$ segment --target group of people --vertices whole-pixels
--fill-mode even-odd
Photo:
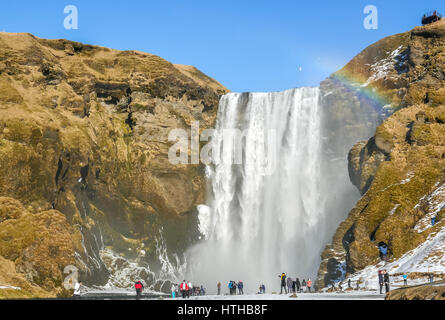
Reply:
[[[294,279],[289,277],[284,273],[282,274],[278,276],[280,279],[281,289],[280,294],[286,293],[284,294],[293,293],[312,292],[313,284],[309,278],[306,282],[305,278],[300,282],[299,278]],[[171,290],[172,298],[178,297],[181,295],[183,299],[193,296],[204,296],[206,293],[203,286],[198,287],[194,287],[190,281],[183,280],[183,281],[180,285],[172,284]],[[390,276],[386,269],[384,270],[379,270],[378,275],[380,294],[383,294],[383,287],[386,293],[390,292]],[[244,295],[244,284],[241,280],[237,282],[230,280],[227,285],[230,295],[237,295],[237,288],[239,295]],[[137,281],[134,286],[136,293],[136,299],[140,301],[144,288],[142,281]],[[74,286],[74,299],[80,299],[82,283],[78,281]],[[266,294],[266,288],[264,284],[260,284],[258,294]],[[407,274],[403,274],[402,277],[404,283],[404,287],[408,285],[408,278]],[[218,295],[221,295],[221,282],[217,282],[217,289]],[[434,276],[431,272],[428,276],[428,280],[432,283],[434,280]],[[348,281],[348,288],[352,289],[352,283],[350,278]],[[342,290],[341,283],[339,283],[339,289]],[[359,285],[357,281],[357,289],[359,289]],[[335,289],[334,284],[332,284],[333,288]]]
[[[299,278],[297,278],[293,279],[289,277],[284,273],[282,273],[282,274],[278,276],[280,278],[281,282],[281,287],[280,294],[283,294],[283,289],[286,294],[291,292],[296,293],[308,292],[310,293],[313,287],[313,283],[312,283],[311,279],[306,280],[304,279],[300,282]]]
[[[237,293],[237,288],[238,290],[238,294],[240,295],[244,295],[244,290],[243,292],[244,285],[242,281],[241,280],[236,283],[236,282],[232,280],[228,282],[228,287],[230,295],[236,295]],[[218,283],[218,294],[220,294],[220,283]]]
[[[205,294],[205,290],[203,286],[196,286],[198,287],[193,286],[191,282],[189,281],[183,280],[183,281],[180,285],[172,284],[171,292],[172,294],[172,298],[175,298],[179,296],[179,294],[181,295],[183,299],[188,298],[192,296],[204,296]]]
[[[379,270],[378,272],[379,286],[380,290],[380,294],[382,294],[383,288],[384,287],[385,287],[385,291],[387,294],[390,290],[390,281],[389,274],[386,269],[384,270]]]
[[[433,283],[434,281],[434,275],[433,273],[429,273],[428,275],[427,273],[427,278],[429,283]],[[406,273],[402,275],[403,280],[404,284],[404,286],[408,286],[408,276]]]

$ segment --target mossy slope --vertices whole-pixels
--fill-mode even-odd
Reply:
[[[0,33],[0,196],[6,197],[28,213],[17,220],[8,219],[0,224],[0,255],[14,263],[21,274],[27,276],[37,270],[38,277],[32,277],[31,283],[55,293],[60,287],[60,269],[64,263],[75,263],[81,270],[81,274],[86,284],[105,284],[109,274],[99,256],[99,251],[104,245],[128,258],[138,258],[146,263],[157,259],[155,249],[160,230],[164,230],[167,244],[173,253],[186,246],[195,229],[193,212],[196,206],[204,201],[206,191],[203,167],[196,165],[172,165],[168,160],[168,150],[174,142],[168,142],[168,135],[172,129],[188,129],[193,121],[199,121],[202,130],[214,125],[220,96],[229,90],[192,67],[176,66],[156,56],[136,51],[120,51],[63,40],[45,40],[26,34]],[[47,229],[37,229],[50,216],[54,219],[61,215],[67,220],[64,229],[71,237],[72,245],[65,248],[68,239],[57,233],[51,238],[56,247],[64,247],[63,262],[57,263],[50,259],[20,260],[25,251],[34,256],[32,239],[43,238]],[[0,209],[6,211],[5,216],[14,217],[14,206],[8,204]],[[18,242],[14,229],[23,227],[24,242]],[[45,281],[54,282],[54,287],[44,285]],[[141,258],[138,252],[147,252]],[[29,269],[19,269],[25,264]]]

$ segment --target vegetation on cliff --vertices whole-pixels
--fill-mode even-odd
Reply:
[[[173,129],[188,129],[192,121],[200,121],[201,130],[213,126],[220,96],[228,90],[193,67],[172,64],[156,56],[136,51],[120,51],[63,40],[43,40],[28,34],[0,33],[0,196],[4,197],[0,206],[0,257],[15,265],[18,276],[27,278],[31,286],[37,286],[52,294],[59,294],[63,267],[74,263],[80,270],[86,284],[104,284],[108,279],[108,271],[98,253],[104,246],[123,256],[143,262],[156,261],[156,244],[162,229],[168,246],[172,252],[186,246],[195,229],[193,213],[197,204],[204,203],[205,185],[202,167],[173,165],[168,160],[168,134]]]
[[[367,87],[381,95],[387,104],[381,119],[387,118],[377,128],[374,136],[370,140],[357,143],[349,153],[349,169],[351,180],[361,192],[363,196],[338,229],[332,242],[323,253],[318,280],[318,287],[327,286],[380,261],[378,243],[385,242],[389,248],[389,259],[394,260],[420,245],[431,235],[437,233],[445,227],[444,212],[445,194],[442,190],[445,182],[445,50],[445,20],[423,27],[418,27],[409,32],[384,39],[365,50],[347,65],[339,74],[354,74],[361,84],[354,89],[357,96]],[[341,114],[349,111],[346,104]],[[435,217],[435,224],[430,221]]]

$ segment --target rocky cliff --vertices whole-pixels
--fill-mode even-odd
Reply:
[[[445,40],[445,20],[423,27],[417,27],[409,32],[386,38],[367,48],[342,69],[324,83],[327,98],[332,102],[324,100],[330,121],[338,121],[340,129],[331,131],[330,139],[350,142],[354,137],[364,136],[376,125],[376,129],[369,140],[359,142],[353,146],[349,153],[349,172],[352,183],[360,190],[362,197],[336,232],[332,242],[323,253],[317,282],[319,289],[352,277],[370,266],[388,267],[392,273],[422,271],[428,263],[428,271],[439,271],[445,268],[443,260],[444,251],[440,244],[443,240],[445,192]],[[380,261],[378,245],[383,243],[387,244],[389,251],[388,263]],[[335,147],[340,155],[346,150],[347,144],[342,144]],[[415,250],[427,242],[432,244],[422,249],[423,255]],[[403,265],[410,255],[419,258],[415,261],[411,258],[409,266]],[[367,280],[356,276],[358,282]]]
[[[19,287],[23,290],[0,290],[0,295],[13,296],[50,296],[66,294],[62,287],[63,267],[74,264],[80,271],[81,278],[89,285],[103,285],[109,281],[111,268],[105,265],[102,253],[105,249],[117,256],[134,261],[139,265],[149,266],[154,273],[163,268],[159,257],[159,245],[168,247],[171,253],[179,252],[193,241],[197,233],[195,206],[205,201],[205,183],[202,166],[196,165],[172,165],[168,160],[168,151],[173,143],[168,142],[168,135],[172,129],[189,129],[192,121],[199,121],[202,130],[213,126],[220,96],[228,91],[224,86],[203,74],[194,67],[172,64],[154,55],[135,51],[120,51],[63,40],[43,40],[28,34],[0,33],[0,260],[0,286]],[[148,275],[146,280],[151,286],[157,281]]]

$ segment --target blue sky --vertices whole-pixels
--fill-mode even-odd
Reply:
[[[418,1],[406,0],[305,0],[276,0],[272,1],[252,0],[187,0],[129,0],[125,1],[83,0],[54,0],[30,1],[18,0],[12,1],[0,0],[0,31],[15,32],[29,32],[39,37],[52,39],[62,38],[124,50],[136,49],[158,55],[174,63],[193,65],[222,83],[233,91],[275,91],[302,86],[316,86],[325,78],[340,68],[363,49],[385,36],[407,31],[420,24],[421,14],[434,8],[445,14],[445,4],[443,0]],[[379,30],[367,30],[362,26],[365,15],[363,11],[366,5],[375,5],[379,11]],[[63,12],[65,5],[76,5],[79,11],[79,30],[65,30],[63,23],[66,16]]]

